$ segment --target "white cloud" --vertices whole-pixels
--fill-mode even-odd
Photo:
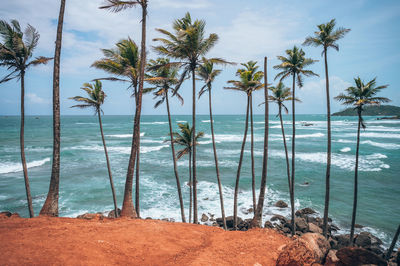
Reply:
[[[26,98],[27,96],[27,98],[31,103],[42,104],[47,104],[51,103],[51,100],[49,99],[40,97],[34,93],[27,93]]]

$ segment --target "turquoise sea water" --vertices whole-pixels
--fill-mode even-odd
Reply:
[[[358,212],[356,223],[366,226],[363,230],[370,231],[383,239],[388,244],[400,220],[400,178],[400,120],[377,120],[373,117],[366,117],[367,129],[361,133]],[[97,118],[93,116],[62,116],[61,170],[60,193],[60,216],[74,217],[83,213],[111,210],[113,205]],[[143,116],[141,126],[141,217],[174,218],[179,222],[180,214],[170,148],[164,141],[168,133],[167,116]],[[325,193],[326,131],[325,115],[297,115],[296,172],[295,191],[297,208],[311,207],[322,213]],[[352,208],[356,131],[356,117],[333,117],[331,192],[330,215],[343,233],[349,229]],[[2,117],[0,119],[0,211],[8,210],[28,217],[19,149],[19,117]],[[52,118],[48,116],[26,117],[25,136],[26,154],[35,214],[39,212],[47,193],[51,169],[52,143]],[[218,154],[223,185],[227,215],[231,215],[233,210],[233,190],[244,127],[244,115],[217,115],[214,119]],[[104,116],[103,123],[119,205],[121,205],[130,149],[133,124],[133,116]],[[279,198],[289,202],[283,145],[279,121],[275,116],[270,116],[270,122],[267,205],[264,211],[264,220],[275,214],[289,215],[289,209],[281,210],[272,206]],[[211,142],[209,116],[198,115],[197,129],[206,133],[198,148],[198,185],[199,213],[212,213],[220,216],[219,202]],[[241,178],[239,200],[239,216],[249,218],[241,210],[250,208],[252,204],[251,195],[250,138],[248,138]],[[264,123],[264,117],[256,114],[254,123],[257,188],[261,176]],[[188,177],[188,157],[183,157],[178,164],[186,208],[189,204],[189,192],[186,184]],[[290,116],[284,116],[290,153],[291,126]],[[175,131],[177,122],[191,121],[191,116],[172,116]],[[311,123],[311,126],[304,126],[304,122]],[[309,182],[308,186],[302,184]]]

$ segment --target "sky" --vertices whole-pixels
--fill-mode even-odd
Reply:
[[[147,47],[148,59],[160,57],[151,47],[158,44],[153,39],[162,36],[154,29],[159,28],[171,30],[172,22],[190,12],[192,19],[205,19],[207,36],[215,32],[219,37],[219,41],[206,57],[220,57],[232,62],[241,63],[256,60],[262,71],[264,55],[268,57],[268,83],[275,85],[274,77],[278,73],[272,66],[279,64],[277,57],[295,45],[302,47],[308,57],[319,61],[310,67],[319,77],[305,78],[303,87],[295,90],[302,102],[296,105],[296,114],[326,114],[325,76],[321,47],[305,47],[301,46],[306,37],[314,34],[317,29],[316,25],[336,19],[338,25],[352,30],[338,42],[340,51],[328,50],[328,61],[332,98],[354,84],[354,78],[359,76],[365,83],[377,76],[377,85],[390,84],[380,95],[391,99],[393,105],[400,105],[400,93],[397,83],[400,58],[400,0],[356,0],[350,1],[290,0],[286,1],[256,0],[149,0],[147,35]],[[81,89],[82,84],[97,78],[108,77],[107,73],[90,67],[92,63],[102,57],[101,48],[113,48],[119,40],[129,37],[139,45],[141,33],[141,8],[134,8],[115,13],[99,9],[104,0],[67,0],[62,43],[60,93],[62,115],[91,115],[94,111],[70,108],[74,103],[69,97],[86,94]],[[41,36],[33,57],[40,56],[53,57],[59,6],[59,1],[49,0],[3,0],[0,12],[0,19],[8,21],[16,18],[24,29],[28,23],[37,29]],[[53,62],[45,66],[32,67],[27,72],[25,81],[26,115],[52,115],[52,76]],[[241,65],[221,67],[222,71],[213,84],[213,113],[218,114],[243,114],[246,110],[246,98],[244,93],[224,89],[227,80],[236,79],[235,72]],[[134,113],[134,101],[126,84],[108,81],[103,81],[103,88],[107,95],[103,110],[106,115],[126,115]],[[16,80],[0,85],[0,115],[19,115],[20,105],[20,83]],[[186,80],[180,90],[185,102],[183,106],[175,99],[171,99],[171,114],[191,114],[191,80]],[[154,109],[155,100],[150,94],[143,97],[143,115],[165,114],[165,105]],[[263,91],[254,93],[254,114],[262,114],[264,109],[259,103],[263,102]],[[197,114],[208,114],[208,97],[203,97],[197,103]],[[331,108],[333,112],[345,108],[339,103],[331,98]],[[0,67],[0,78],[7,74],[7,70]],[[270,113],[276,113],[277,109],[272,103]],[[288,79],[284,85],[291,86]],[[198,80],[197,88],[203,84]]]

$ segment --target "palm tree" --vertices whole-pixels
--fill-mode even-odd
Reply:
[[[254,211],[254,216],[250,223],[250,227],[253,228],[257,227],[261,227],[262,219],[262,214],[264,203],[266,187],[267,177],[268,155],[268,146],[269,124],[269,111],[268,96],[267,61],[267,57],[264,57],[264,92],[265,108],[265,112],[264,123],[265,121],[264,130],[264,135],[263,156],[263,160],[261,180],[260,189],[257,207]]]
[[[325,207],[324,210],[323,235],[327,238],[328,214],[329,205],[330,185],[330,179],[331,157],[331,120],[330,109],[329,78],[328,73],[327,52],[328,48],[333,48],[338,51],[339,47],[336,42],[340,39],[344,37],[344,35],[351,30],[340,27],[336,30],[334,29],[336,24],[335,19],[333,19],[325,24],[317,25],[318,29],[314,36],[308,36],[302,45],[311,45],[316,47],[321,46],[323,47],[323,52],[325,63],[326,96],[327,104],[327,157],[326,180]]]
[[[199,98],[206,92],[208,92],[209,99],[210,125],[211,129],[213,149],[215,165],[220,199],[221,212],[223,223],[223,229],[227,230],[225,214],[223,198],[222,184],[221,183],[218,162],[218,158],[216,148],[214,130],[213,124],[212,105],[212,99],[211,95],[212,83],[215,79],[221,72],[223,70],[214,69],[214,63],[207,60],[207,59],[203,58],[203,64],[198,67],[197,73],[200,78],[206,83],[201,89],[199,93]]]
[[[283,102],[293,100],[292,94],[289,87],[285,87],[285,85],[281,82],[280,81],[276,87],[270,87],[271,93],[273,94],[268,97],[269,101],[274,102],[279,105],[278,106],[278,115],[280,119],[281,128],[285,152],[288,181],[289,193],[291,190],[290,169],[289,164],[289,160],[285,134],[282,115],[282,109],[284,109],[285,113],[288,114],[288,109]],[[297,98],[293,99],[298,102],[302,102]],[[295,200],[291,198],[291,202]]]
[[[184,148],[178,151],[176,155],[179,160],[183,155],[188,154],[189,156],[189,189],[190,193],[189,218],[189,223],[191,223],[192,203],[192,184],[195,182],[192,179],[192,175],[191,158],[193,150],[193,138],[198,145],[198,139],[204,136],[204,132],[198,132],[194,138],[193,134],[194,134],[193,128],[194,127],[190,128],[189,123],[182,124],[178,122],[178,126],[182,134],[174,132],[171,134],[173,135],[172,142],[180,145],[184,147]]]
[[[178,73],[178,69],[175,67],[169,65],[169,59],[161,58],[156,59],[158,60],[150,60],[148,64],[149,73],[146,77],[146,82],[154,86],[153,88],[144,89],[144,93],[147,93],[156,90],[153,94],[155,99],[159,99],[158,100],[153,108],[156,108],[161,105],[165,100],[167,110],[169,125],[170,136],[172,156],[175,176],[176,178],[178,194],[180,204],[181,212],[182,222],[186,222],[184,210],[183,200],[181,191],[181,187],[179,178],[174,145],[171,119],[169,103],[169,96],[168,98],[169,91],[173,90],[172,86],[176,85],[179,81],[177,77]],[[180,94],[176,91],[175,95],[181,102],[183,105],[183,99]],[[164,65],[162,67],[156,68],[155,67],[160,65]]]
[[[196,69],[202,62],[200,58],[205,55],[216,43],[219,40],[217,34],[210,34],[208,38],[205,38],[205,26],[206,24],[204,20],[198,20],[192,21],[190,14],[186,13],[182,19],[174,20],[173,27],[175,34],[169,32],[163,29],[155,29],[159,32],[166,36],[166,38],[155,38],[154,41],[158,41],[163,44],[153,48],[159,53],[179,61],[175,63],[169,63],[180,66],[183,70],[180,80],[174,91],[178,91],[186,76],[192,74],[192,120],[194,135],[196,131],[196,88],[195,84],[196,78]],[[197,200],[197,186],[196,163],[196,144],[194,140],[193,141],[192,153],[193,169],[193,183],[194,213],[194,223],[198,223]],[[224,60],[217,58],[207,59],[214,63],[218,63],[227,64]]]
[[[47,63],[51,58],[41,56],[31,60],[33,52],[37,45],[40,36],[36,29],[29,24],[24,32],[22,32],[19,22],[16,20],[11,20],[11,25],[4,20],[0,20],[0,36],[1,40],[0,45],[0,66],[8,67],[6,68],[12,72],[0,80],[0,84],[15,79],[19,79],[21,82],[21,112],[20,135],[20,149],[22,166],[24,178],[29,214],[31,218],[34,216],[31,194],[24,149],[24,129],[25,107],[24,103],[25,95],[25,73],[29,67]]]
[[[89,108],[94,108],[95,112],[98,116],[99,123],[102,140],[105,154],[108,172],[113,199],[115,213],[115,217],[118,217],[118,208],[117,204],[116,197],[112,175],[111,170],[107,149],[102,126],[101,113],[103,113],[101,106],[104,102],[106,95],[102,89],[102,84],[100,80],[96,80],[94,84],[84,83],[82,89],[87,93],[88,97],[86,98],[82,96],[77,96],[70,98],[80,103],[71,107],[77,107],[82,109]]]
[[[246,68],[242,69],[238,69],[236,75],[240,77],[240,80],[229,80],[228,83],[233,85],[230,87],[225,87],[225,89],[229,89],[241,91],[247,94],[247,104],[246,115],[245,128],[244,135],[241,148],[236,179],[234,197],[234,222],[233,227],[235,231],[237,228],[237,200],[239,185],[241,167],[243,159],[243,155],[246,141],[248,128],[249,110],[251,110],[252,94],[253,91],[261,89],[264,85],[260,81],[263,76],[263,72],[257,70],[256,62],[252,61],[247,62],[249,63],[240,64]],[[253,205],[255,201],[254,174],[252,179],[253,191]]]
[[[44,204],[40,212],[40,215],[51,216],[58,216],[59,183],[60,173],[60,144],[61,140],[60,135],[61,134],[60,111],[60,63],[63,24],[66,0],[60,0],[60,7],[57,30],[53,72],[53,152],[52,169],[51,176],[48,193]]]
[[[305,58],[305,54],[303,50],[298,48],[294,45],[293,49],[286,50],[287,57],[281,56],[276,57],[283,63],[274,66],[274,69],[283,70],[275,76],[275,80],[280,77],[280,82],[291,75],[292,77],[292,119],[292,158],[291,189],[291,207],[292,211],[291,215],[292,229],[292,235],[296,234],[295,233],[294,208],[294,190],[295,168],[295,90],[296,80],[299,87],[303,87],[303,76],[319,76],[310,70],[303,69],[317,61],[309,58]]]
[[[142,103],[144,76],[146,61],[146,24],[147,14],[148,0],[131,0],[127,1],[113,0],[106,0],[105,6],[99,7],[102,9],[107,9],[116,12],[140,5],[142,9],[142,17],[141,21],[142,25],[141,34],[141,51],[140,60],[139,83],[139,88],[136,95],[136,108],[135,112],[133,136],[131,151],[125,185],[124,197],[121,214],[122,216],[133,217],[139,216],[136,212],[133,205],[132,196],[133,176],[135,165],[137,158],[135,157],[139,154],[140,136],[140,122]],[[139,177],[139,163],[137,163],[136,189],[138,189]],[[139,202],[138,197],[140,195],[136,192],[136,201],[137,207]]]
[[[352,218],[351,224],[350,239],[350,245],[353,246],[354,229],[356,216],[357,204],[358,182],[358,172],[359,154],[360,132],[360,126],[365,130],[366,126],[363,120],[362,114],[364,106],[373,105],[377,105],[381,103],[389,102],[390,100],[384,97],[376,97],[376,94],[383,89],[388,87],[388,85],[376,86],[376,78],[373,79],[365,84],[359,77],[354,79],[356,86],[354,87],[349,87],[345,90],[346,94],[340,94],[334,98],[339,101],[342,101],[344,105],[352,105],[357,110],[358,120],[357,136],[356,153],[355,171],[354,184],[354,196]]]
[[[135,42],[129,38],[120,41],[116,44],[116,48],[110,49],[102,49],[104,58],[96,61],[91,65],[94,67],[106,71],[113,76],[101,79],[106,80],[126,82],[129,83],[128,88],[133,88],[133,95],[135,96],[136,106],[134,129],[140,130],[140,127],[136,123],[137,110],[139,102],[140,78],[140,61],[139,50]],[[130,208],[133,208],[132,199],[132,192],[134,163],[137,159],[136,154],[133,159],[133,166],[132,165],[130,160],[128,172],[132,174],[127,176],[128,192],[127,191],[127,184],[125,187],[124,201],[128,201],[125,204],[125,216],[135,217],[138,213],[130,213]],[[132,146],[134,143],[135,138],[133,135]],[[136,208],[138,205],[138,198],[136,199]],[[139,193],[135,193],[137,197],[139,196]],[[132,159],[132,149],[130,159]],[[137,138],[136,143],[139,143]],[[138,174],[138,167],[136,169]],[[137,149],[136,153],[139,153]],[[129,167],[133,167],[132,170]],[[136,179],[138,182],[138,177]],[[136,188],[138,188],[137,184]]]

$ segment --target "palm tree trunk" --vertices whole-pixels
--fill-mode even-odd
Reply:
[[[400,233],[400,225],[399,225],[396,232],[394,237],[388,250],[386,254],[385,259],[388,260],[390,259],[391,255],[396,243]]]
[[[191,151],[189,151],[189,194],[190,198],[189,211],[189,223],[191,223],[192,217],[192,197],[193,199],[192,192],[192,187],[193,183],[192,176],[192,167],[191,163],[192,157]]]
[[[177,165],[174,145],[173,138],[172,126],[170,112],[168,96],[168,90],[166,93],[166,102],[167,110],[169,125],[170,136],[171,146],[172,155],[173,161],[174,171],[176,179],[178,194],[180,205],[182,222],[186,223],[183,201],[182,195],[180,182],[179,178]]]
[[[100,130],[103,144],[106,160],[108,172],[113,199],[115,212],[115,216],[117,219],[118,215],[118,208],[117,204],[115,191],[113,181],[109,159],[104,136],[103,130],[101,117],[100,110],[97,110],[99,122]]]
[[[325,70],[326,82],[326,86],[327,108],[327,135],[328,133],[327,140],[327,159],[326,178],[326,182],[325,205],[324,212],[323,231],[323,235],[327,238],[328,220],[329,201],[330,197],[330,179],[331,157],[331,122],[330,107],[329,84],[328,68],[327,59],[327,50],[328,49],[324,48]]]
[[[291,183],[290,181],[291,187],[290,195],[291,205],[291,214],[292,232],[292,236],[294,236],[295,232],[295,216],[294,195],[294,190],[295,182],[294,184],[295,176],[295,74],[293,74],[293,80],[292,89],[293,93],[292,106],[292,168]]]
[[[252,97],[252,93],[250,96],[250,118],[251,136],[251,162],[252,180],[252,188],[253,206],[253,212],[255,211],[256,207],[256,200],[255,181],[255,176],[254,157],[254,139],[253,120],[253,109],[252,102],[253,104]]]
[[[193,170],[193,219],[195,224],[198,224],[198,220],[197,193],[197,186],[196,165],[196,132],[195,128],[196,120],[196,96],[195,75],[195,69],[192,69],[192,75],[193,93],[192,116],[193,132],[192,139],[193,165],[192,164]]]
[[[62,36],[63,23],[65,7],[65,0],[61,0],[60,11],[58,21],[56,43],[54,60],[53,81],[53,153],[52,170],[50,182],[49,189],[46,200],[40,212],[40,215],[53,216],[58,216],[59,185],[60,171],[60,102],[59,98],[60,92],[59,84],[60,68],[60,56],[61,52]]]
[[[25,114],[24,107],[24,97],[25,93],[24,84],[24,80],[25,72],[23,71],[22,70],[20,75],[21,81],[21,114],[20,135],[20,147],[21,159],[24,177],[26,193],[28,206],[29,214],[30,218],[34,217],[34,213],[33,209],[32,200],[30,189],[30,185],[28,176],[27,167],[24,148],[24,123],[25,117],[24,112]]]
[[[124,193],[124,198],[122,207],[121,216],[136,218],[137,216],[135,209],[133,205],[132,196],[133,176],[136,158],[137,152],[139,148],[139,138],[141,109],[143,89],[144,75],[144,69],[146,62],[146,29],[147,7],[147,1],[143,0],[145,1],[141,1],[142,11],[142,29],[141,52],[140,77],[139,78],[139,89],[137,99],[135,115],[133,137],[130,157],[129,161],[127,174]]]
[[[284,146],[285,152],[286,164],[288,180],[289,193],[291,194],[291,188],[290,171],[289,160],[286,139],[283,122],[281,109],[282,109],[281,103],[279,106],[279,115],[281,127],[283,139]]]
[[[135,177],[135,208],[136,210],[137,218],[140,218],[140,181],[139,183],[140,177],[140,135],[140,123],[139,125],[139,129],[138,144],[136,162],[136,167],[135,172],[136,176]]]
[[[268,149],[268,145],[269,123],[269,110],[268,95],[267,72],[267,56],[264,59],[264,90],[265,112],[265,122],[264,139],[263,162],[262,172],[261,179],[260,190],[257,207],[254,212],[254,216],[251,222],[250,227],[261,227],[262,219],[262,215],[265,196],[267,176]]]
[[[359,154],[360,133],[361,121],[361,111],[362,110],[358,109],[358,125],[357,134],[356,155],[355,169],[354,184],[354,191],[353,208],[351,225],[350,238],[350,246],[353,246],[354,232],[355,223],[356,217],[357,205],[358,185],[358,174]]]
[[[218,162],[218,158],[216,148],[215,138],[214,131],[213,123],[212,106],[211,91],[209,88],[209,107],[210,119],[210,123],[212,138],[214,157],[216,172],[218,186],[220,198],[221,212],[222,217],[223,221],[223,227],[226,231],[227,229],[224,206],[222,186],[220,178]]]
[[[236,181],[235,185],[234,198],[234,209],[233,226],[233,230],[237,230],[237,210],[238,194],[239,186],[240,174],[242,163],[244,150],[246,141],[248,128],[249,110],[250,100],[250,96],[247,96],[247,103],[246,118],[244,135],[242,143],[240,156],[238,166]]]

